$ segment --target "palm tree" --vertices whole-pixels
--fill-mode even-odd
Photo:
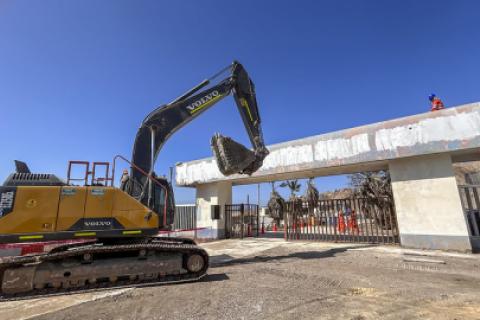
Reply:
[[[284,211],[286,207],[285,201],[275,189],[275,182],[271,182],[272,190],[267,206],[269,211],[269,215],[274,219],[276,224],[279,224],[280,220],[282,220],[284,216]]]
[[[385,221],[386,219],[381,212],[388,212],[392,210],[393,202],[393,197],[391,185],[391,179],[388,171],[380,171],[378,172],[367,172],[357,173],[349,176],[350,183],[355,189],[355,193],[360,197],[365,199],[366,203],[369,207],[375,209],[370,214],[382,228],[387,229],[392,228],[392,224],[396,224],[396,221]],[[395,220],[395,215],[391,213],[391,218]],[[368,207],[364,209],[368,212]],[[377,213],[378,210],[381,213]]]
[[[288,187],[290,190],[290,200],[294,200],[296,198],[296,194],[295,193],[300,191],[301,185],[298,181],[297,179],[293,180],[287,180],[281,183],[280,186],[281,187]]]
[[[290,190],[290,197],[288,203],[286,212],[287,214],[285,221],[287,221],[287,224],[294,227],[297,223],[297,217],[302,217],[303,213],[302,198],[297,197],[295,193],[300,191],[301,185],[296,178],[295,180],[287,180],[281,183],[279,187],[288,187]]]
[[[314,177],[310,178],[309,179],[307,183],[307,188],[304,197],[308,204],[309,217],[314,215],[314,208],[316,208],[318,204],[319,198],[319,192],[315,186],[314,183]]]
[[[350,176],[350,183],[355,189],[357,195],[361,197],[366,198],[368,202],[377,206],[380,208],[384,208],[391,205],[393,201],[393,197],[391,185],[391,179],[388,171],[380,171],[378,172],[367,172],[357,173]]]

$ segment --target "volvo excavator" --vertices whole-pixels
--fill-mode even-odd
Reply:
[[[0,298],[5,299],[22,296],[38,296],[82,290],[96,290],[100,288],[191,281],[199,279],[205,275],[208,267],[208,254],[190,239],[163,237],[159,236],[159,231],[172,229],[175,207],[172,185],[165,179],[154,174],[154,164],[163,145],[172,134],[227,96],[232,93],[253,147],[253,151],[225,136],[216,133],[210,142],[220,171],[225,175],[237,173],[249,175],[259,169],[268,153],[264,143],[254,85],[243,66],[236,61],[232,64],[190,90],[173,101],[154,110],[143,120],[135,138],[131,161],[126,160],[129,164],[128,178],[121,189],[114,186],[115,160],[110,178],[108,166],[106,178],[95,177],[95,163],[92,172],[88,168],[89,162],[79,162],[87,167],[84,185],[74,185],[70,176],[70,162],[67,182],[52,174],[32,173],[26,163],[15,160],[16,172],[10,175],[0,188],[0,243],[13,243],[39,241],[65,241],[50,251],[32,255],[5,257],[0,262]],[[213,80],[227,72],[228,76],[213,85]],[[74,243],[71,239],[83,239]]]

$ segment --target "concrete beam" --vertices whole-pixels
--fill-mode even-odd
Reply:
[[[384,169],[388,168],[388,161],[431,154],[447,153],[453,157],[453,162],[457,157],[460,161],[467,159],[480,159],[480,103],[476,102],[435,112],[431,112],[359,127],[286,142],[269,146],[270,153],[261,169],[251,176],[241,175],[223,176],[219,171],[213,158],[176,164],[176,183],[180,186],[192,186],[221,181],[229,181],[234,185],[255,183],[267,181],[337,174]]]

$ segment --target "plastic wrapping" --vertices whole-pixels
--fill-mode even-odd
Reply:
[[[269,216],[277,221],[277,222],[283,219],[284,219],[284,212],[286,209],[286,205],[285,201],[276,191],[272,191],[270,198],[267,205],[269,214]]]

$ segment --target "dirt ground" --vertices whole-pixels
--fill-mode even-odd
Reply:
[[[0,303],[0,319],[43,319],[48,320],[73,319],[126,319],[130,320],[143,319],[356,319],[480,319],[480,255],[457,254],[428,251],[405,250],[395,247],[322,243],[286,242],[280,239],[252,239],[248,240],[229,240],[203,244],[212,256],[212,263],[207,277],[201,282],[143,288],[115,290],[92,294],[81,294],[24,301]]]

